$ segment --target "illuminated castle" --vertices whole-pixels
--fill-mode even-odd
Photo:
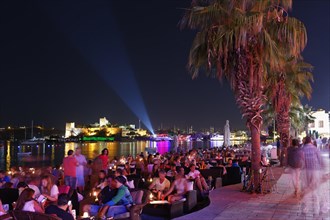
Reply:
[[[137,129],[136,130],[135,125],[121,126],[114,126],[110,124],[108,120],[104,117],[99,119],[99,123],[95,123],[87,126],[80,126],[76,127],[75,122],[66,123],[65,132],[65,138],[78,136],[82,135],[83,136],[99,136],[106,137],[119,135],[123,137],[124,137],[147,136],[148,134],[146,130],[142,129]]]

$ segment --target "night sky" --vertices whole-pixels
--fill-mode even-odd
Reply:
[[[213,125],[216,129],[222,129],[226,119],[230,120],[232,129],[245,129],[245,123],[235,103],[234,96],[227,83],[208,78],[203,75],[193,81],[186,68],[189,50],[195,33],[190,30],[180,30],[177,25],[183,14],[183,8],[188,7],[191,1],[185,0],[150,1],[144,0],[118,1],[61,1],[57,0],[21,1],[12,0],[0,2],[0,71],[1,79],[0,126],[18,126],[30,124],[32,120],[47,127],[64,128],[66,122],[74,121],[80,124],[92,123],[105,116],[113,123],[123,124],[133,123],[138,124],[139,117],[132,112],[145,109],[139,100],[144,100],[144,105],[154,128],[175,126],[183,128],[206,129]],[[329,44],[330,14],[330,0],[295,0],[291,14],[304,22],[308,32],[308,44],[303,54],[305,60],[314,66],[314,78],[312,100],[303,102],[315,107],[330,110],[329,73],[330,48]]]

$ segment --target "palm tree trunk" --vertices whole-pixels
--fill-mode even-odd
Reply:
[[[254,56],[247,51],[241,50],[238,54],[238,61],[237,72],[235,76],[235,88],[234,86],[236,101],[242,112],[244,117],[246,117],[247,121],[247,126],[251,132],[252,150],[251,154],[252,164],[252,168],[254,176],[254,190],[258,188],[260,183],[259,172],[261,159],[260,140],[260,129],[262,121],[262,115],[261,117],[262,108],[264,101],[263,89],[262,82],[261,78],[262,74],[260,74],[261,68],[258,61],[254,60]]]
[[[254,175],[254,186],[257,187],[259,186],[260,178],[259,169],[260,171],[261,155],[261,151],[260,146],[261,148],[260,141],[260,124],[259,125],[251,126],[250,127],[251,135],[252,149],[251,156],[252,168]]]
[[[280,135],[280,141],[282,146],[281,157],[281,164],[282,166],[286,166],[287,164],[287,149],[289,146],[289,140],[290,142],[288,132],[281,132]]]
[[[289,95],[287,93],[285,87],[285,78],[284,74],[281,74],[277,86],[277,94],[276,98],[273,102],[275,107],[276,113],[277,128],[280,135],[281,150],[280,161],[282,166],[286,166],[287,164],[287,149],[289,145],[290,125],[290,117],[289,115],[291,103],[291,99]]]
[[[282,166],[286,166],[287,164],[287,148],[289,147],[289,143],[290,139],[289,140],[290,130],[290,124],[289,111],[289,107],[286,105],[281,107],[281,110],[278,115],[277,113],[278,128],[278,132],[280,135],[280,141],[282,149],[281,152],[281,164]]]

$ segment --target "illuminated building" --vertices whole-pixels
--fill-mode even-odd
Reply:
[[[103,137],[112,136],[116,135],[121,134],[121,128],[117,127],[113,127],[109,125],[109,121],[104,117],[99,119],[99,123],[97,123],[87,126],[78,126],[77,128],[74,122],[66,123],[65,138],[81,135],[86,136],[99,136]]]
[[[321,109],[318,110],[312,112],[312,116],[316,118],[315,119],[314,122],[310,123],[308,126],[308,130],[309,134],[313,134],[312,135],[316,133],[318,134],[318,136],[330,138],[330,131],[329,114],[330,112],[326,112],[325,110]]]
[[[87,126],[76,126],[74,122],[66,123],[65,138],[71,137],[82,136],[87,140],[91,139],[90,138],[90,137],[94,137],[93,141],[97,141],[95,138],[99,137],[102,140],[107,137],[120,136],[133,138],[137,136],[147,136],[148,134],[147,130],[141,129],[136,129],[136,127],[133,123],[127,126],[114,126],[110,125],[109,121],[104,117],[99,119],[99,123],[95,123]]]

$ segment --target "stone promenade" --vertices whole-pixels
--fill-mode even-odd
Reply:
[[[242,185],[240,184],[228,186],[213,190],[210,194],[211,205],[199,211],[175,219],[178,220],[224,220],[247,219],[278,220],[282,219],[291,220],[299,220],[330,219],[330,213],[329,209],[326,213],[320,213],[314,208],[312,198],[307,205],[308,208],[306,213],[302,212],[301,200],[294,197],[293,193],[294,191],[291,181],[291,176],[283,167],[274,167],[272,170],[277,181],[273,188],[272,192],[267,194],[251,194],[243,192],[240,192]],[[327,205],[330,206],[329,202],[330,188],[330,181],[328,178],[319,188],[327,199]],[[330,170],[329,157],[328,153],[321,153],[326,165],[325,173],[329,174]]]

